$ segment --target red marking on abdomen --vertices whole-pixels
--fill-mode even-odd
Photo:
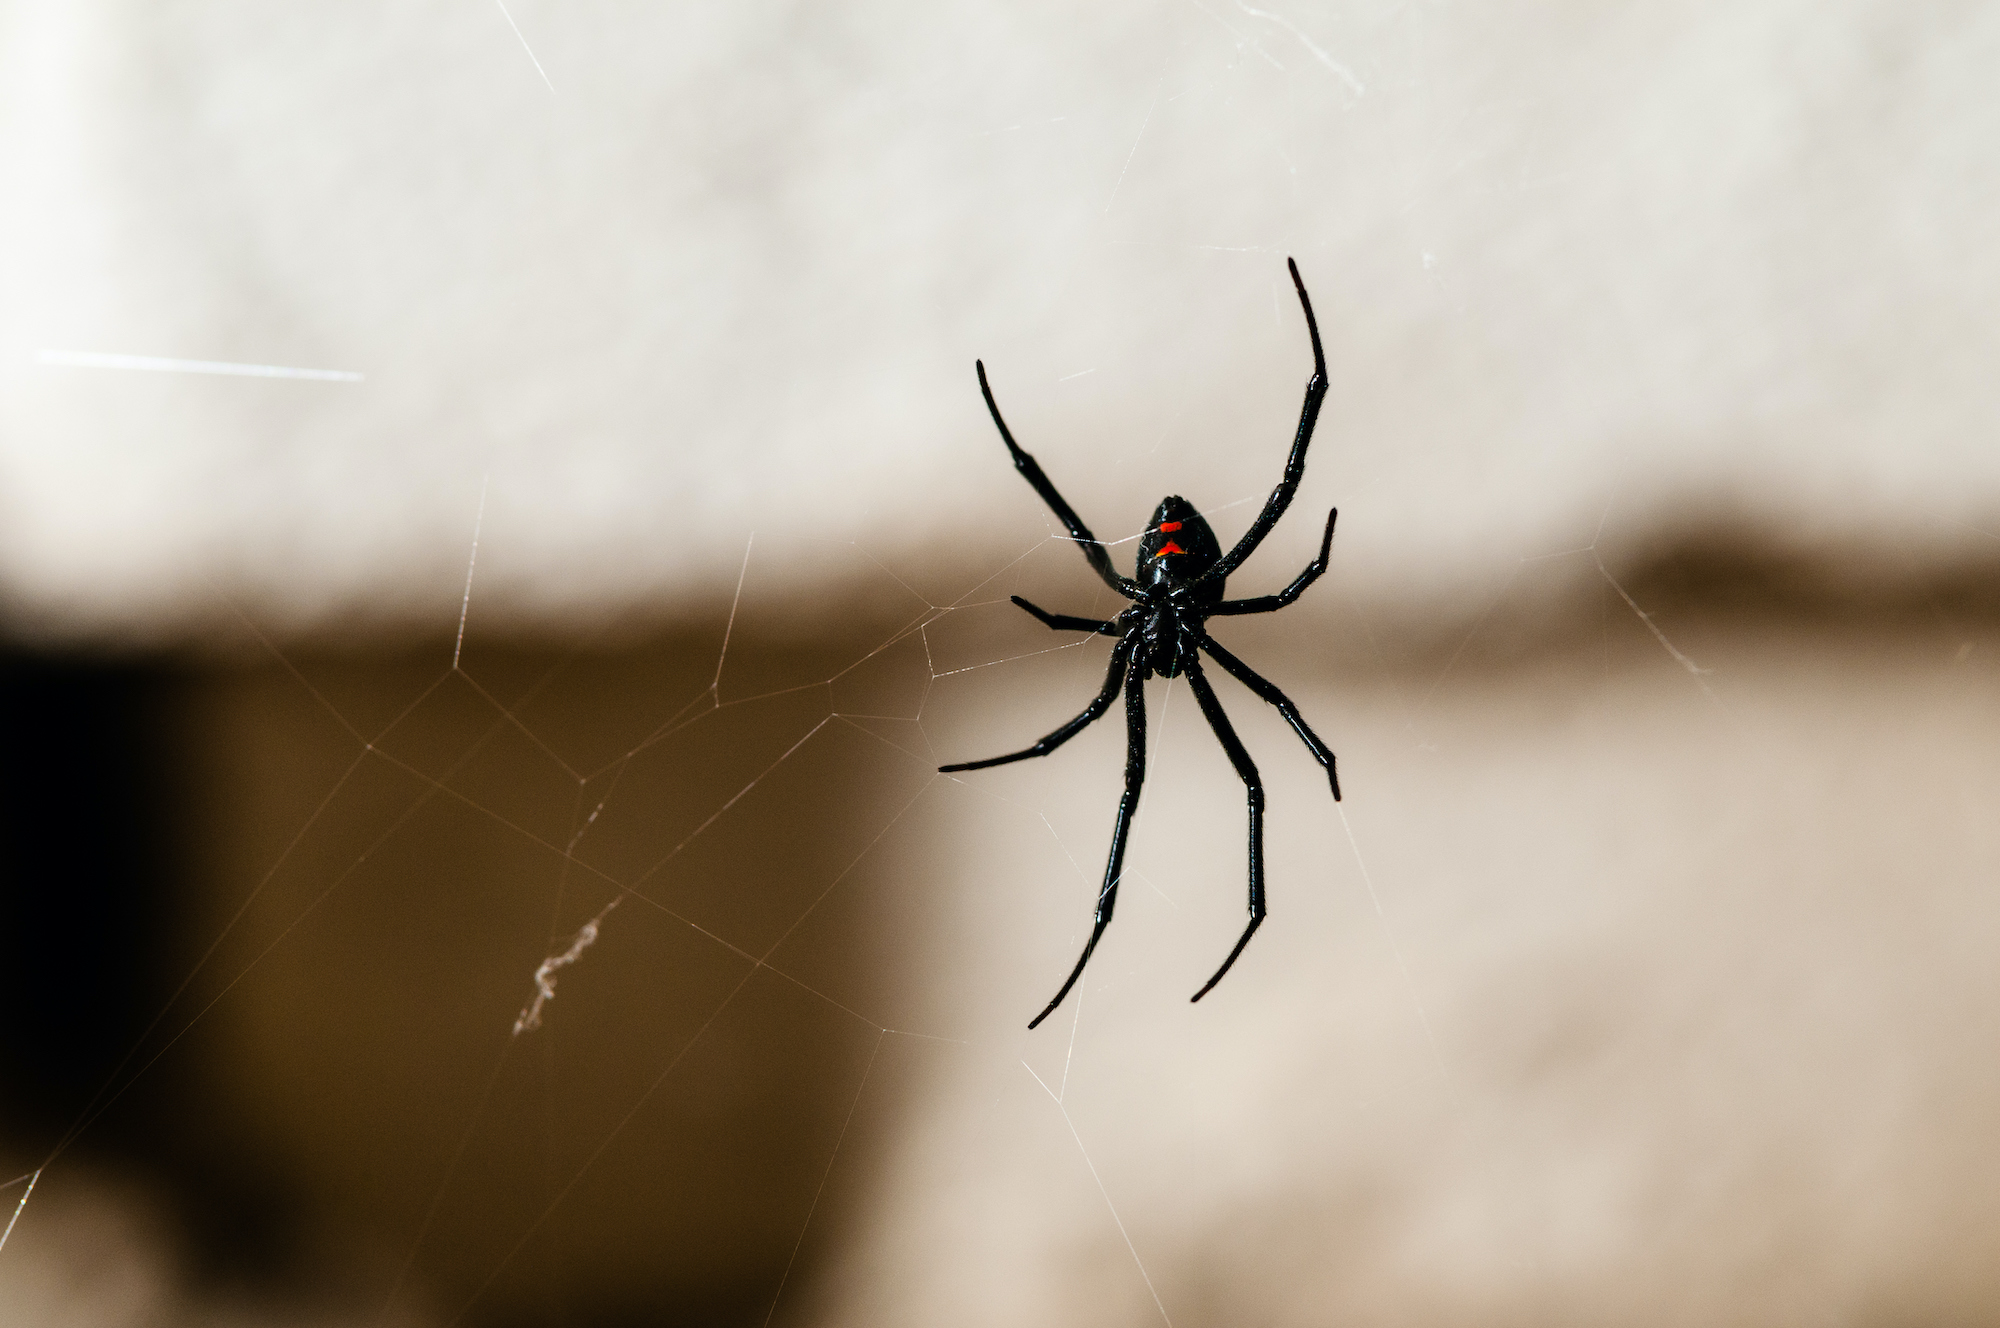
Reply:
[[[1174,522],[1164,522],[1157,528],[1161,532],[1171,532],[1179,530],[1182,526],[1181,522],[1176,521]]]
[[[1157,552],[1155,557],[1162,557],[1172,554],[1184,554],[1188,551],[1183,549],[1176,543],[1170,541]]]

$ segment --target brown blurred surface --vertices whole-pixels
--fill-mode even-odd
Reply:
[[[1664,569],[1627,586],[1701,675],[1685,669],[1607,587],[1604,614],[1579,614],[1565,643],[1531,652],[1475,633],[1453,663],[1316,675],[1296,657],[1272,667],[1339,751],[1348,798],[1336,816],[1303,752],[1274,716],[1224,692],[1271,788],[1271,917],[1238,968],[1200,1007],[1185,1002],[1241,926],[1241,788],[1186,704],[1168,697],[1125,893],[1080,1002],[1029,1037],[1002,1031],[1035,1011],[1081,940],[1082,906],[1061,847],[1096,845],[1112,798],[1113,746],[993,777],[959,804],[962,911],[947,949],[977,955],[975,1010],[1001,1047],[956,1058],[922,1098],[856,1255],[837,1264],[823,1322],[1108,1323],[1835,1323],[1986,1322],[2000,1310],[2000,1149],[1996,1149],[2000,839],[2000,706],[1992,616],[1948,618],[1928,601],[1837,614],[1823,601],[1783,611],[1752,584],[1781,580],[1771,568],[1742,567],[1720,605],[1712,574],[1684,578],[1705,595],[1675,598]],[[1030,693],[1004,705],[1007,731],[1032,733],[1045,704]],[[1050,843],[1011,798],[1048,810],[1062,843]],[[1714,574],[1726,557],[1662,560]]]
[[[1174,1321],[1900,1322],[1990,1315],[1996,1210],[1993,946],[2000,638],[1985,568],[1916,572],[1863,588],[1829,564],[1712,532],[1617,564],[1523,562],[1484,611],[1428,633],[1334,592],[1307,615],[1228,623],[1217,634],[1296,697],[1339,753],[1348,800],[1337,810],[1293,735],[1232,683],[1222,693],[1271,787],[1272,917],[1235,973],[1200,1007],[1185,1001],[1241,926],[1241,788],[1180,690],[1153,683],[1154,757],[1119,917],[1073,1000],[1036,1035],[1021,1028],[1067,969],[1086,924],[1124,738],[1109,720],[1050,760],[944,780],[933,765],[1019,746],[1083,704],[1104,650],[1056,641],[1000,599],[1011,588],[1086,611],[1072,554],[1059,547],[916,635],[884,618],[812,642],[742,619],[638,644],[527,649],[471,640],[456,671],[447,643],[380,654],[301,646],[188,672],[172,687],[174,769],[190,793],[191,891],[157,908],[162,983],[194,975],[135,1063],[166,1053],[51,1169],[1,1267],[25,1298],[102,1239],[170,1322],[237,1286],[270,1317],[395,1314],[479,1323],[556,1322],[779,1322],[1137,1322],[1158,1317],[1134,1252]],[[541,1028],[512,1033],[538,968],[597,916],[601,932],[557,977]]]
[[[164,976],[139,985],[122,1031],[79,1041],[91,1089],[184,975],[193,975],[127,1067],[120,1099],[75,1149],[82,1174],[119,1157],[93,1145],[138,1131],[154,1153],[171,1137],[179,1164],[152,1157],[189,1244],[246,1237],[192,1220],[249,1192],[266,1196],[264,1250],[216,1251],[227,1275],[251,1280],[327,1271],[314,1244],[329,1239],[369,1267],[346,1294],[379,1301],[409,1259],[408,1296],[448,1316],[469,1303],[478,1322],[526,1322],[664,1305],[730,1322],[764,1306],[792,1255],[878,1031],[848,1010],[879,1005],[884,977],[866,870],[847,875],[884,801],[909,798],[909,759],[851,723],[828,721],[831,704],[859,709],[910,665],[908,654],[766,644],[740,623],[715,692],[724,623],[613,652],[508,650],[469,643],[459,671],[444,647],[382,655],[284,650],[257,664],[210,666],[156,687],[150,721],[172,732],[165,760],[191,811],[172,839],[193,854],[193,890],[158,897],[168,878],[150,874],[105,910],[114,924],[142,905],[166,916],[144,952]],[[561,971],[541,1027],[512,1034],[538,967],[616,896],[595,943]],[[64,1188],[61,1164],[41,1186],[37,1208]],[[86,1090],[52,1109],[76,1114]],[[72,741],[76,760],[105,759]]]
[[[261,960],[219,1013],[231,1059],[219,1068],[248,1137],[390,1247],[422,1239],[417,1265],[446,1308],[483,1289],[479,1318],[536,1320],[559,1306],[705,1305],[726,1321],[767,1298],[795,1243],[876,1029],[843,1008],[879,1008],[883,978],[864,880],[814,907],[873,834],[880,808],[924,779],[852,724],[826,723],[829,706],[902,662],[886,655],[826,686],[856,652],[765,646],[746,630],[733,638],[719,703],[708,691],[723,633],[720,625],[613,655],[569,657],[469,649],[462,673],[440,674],[437,653],[397,661],[315,659],[215,680],[196,697],[192,729],[210,761],[218,807],[259,807],[254,823],[219,829],[214,900],[228,908],[278,866],[217,959],[220,973]],[[561,973],[543,1028],[510,1034],[537,967],[624,890],[595,944]]]

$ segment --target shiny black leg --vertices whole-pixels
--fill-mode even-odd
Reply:
[[[1242,682],[1262,699],[1276,707],[1328,774],[1333,798],[1338,802],[1341,798],[1334,754],[1304,720],[1297,707],[1283,692],[1210,638],[1202,642],[1202,648],[1228,672]]]
[[[1331,509],[1325,529],[1322,546],[1318,555],[1286,589],[1276,594],[1239,600],[1224,600],[1205,611],[1212,617],[1270,612],[1291,605],[1326,570],[1338,509]]]
[[[1146,721],[1143,696],[1143,669],[1135,664],[1129,671],[1125,684],[1128,737],[1125,785],[1116,816],[1110,853],[1098,901],[1092,932],[1071,974],[1047,1006],[1028,1026],[1031,1031],[1059,1006],[1080,976],[1113,915],[1131,823],[1138,802],[1145,771]]]
[[[1134,637],[1124,637],[1113,647],[1105,684],[1097,697],[1077,716],[1025,749],[993,758],[938,767],[941,773],[976,770],[1047,755],[1104,714],[1117,695],[1124,676],[1126,663],[1134,644]]]
[[[1071,539],[1076,542],[1089,564],[1111,588],[1127,598],[1137,598],[1138,585],[1114,571],[1106,547],[1094,535],[1048,479],[1032,456],[1019,447],[1002,417],[988,382],[982,362],[976,361],[977,376],[986,405],[1017,469],[1063,524]]]
[[[1328,385],[1326,363],[1311,304],[1295,262],[1288,258],[1288,268],[1305,315],[1314,359],[1314,371],[1307,384],[1295,440],[1279,485],[1273,491],[1250,528],[1222,558],[1194,580],[1196,585],[1227,577],[1249,557],[1285,512],[1302,478],[1307,451]]]
[[[1082,631],[1115,636],[1121,633],[1114,622],[1067,615],[1051,614],[1024,598],[1017,595],[1010,597],[1012,602],[1054,630]]]
[[[1199,1001],[1230,969],[1266,916],[1262,822],[1265,795],[1256,767],[1237,736],[1196,659],[1188,658],[1185,668],[1189,684],[1208,723],[1230,759],[1247,790],[1249,867],[1248,876],[1249,923],[1222,966],[1190,1000]]]

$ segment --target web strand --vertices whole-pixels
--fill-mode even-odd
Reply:
[[[1020,1062],[1057,1107],[1077,1146],[1125,1244],[1163,1321],[1170,1328],[1172,1322],[1105,1185],[1071,1117],[1061,1099],[1026,1062]]]
[[[876,1038],[840,1130],[796,1241],[785,1266],[764,1323],[768,1327],[779,1303],[820,1201],[839,1155],[840,1148],[851,1125],[887,1030],[881,1030]]]
[[[742,963],[740,975],[707,1012],[702,1022],[580,1161],[565,1164],[548,1204],[514,1234],[516,1239],[485,1273],[458,1315],[461,1319],[479,1303],[595,1168],[701,1041],[712,1036],[717,1020],[731,1007],[761,969],[824,1008],[854,1020],[875,1034],[871,1049],[767,1313],[768,1320],[780,1304],[849,1133],[884,1039],[891,1035],[950,1045],[981,1045],[970,1039],[946,1035],[957,1030],[922,1031],[895,1026],[837,988],[810,981],[771,962],[838,891],[849,885],[862,868],[945,781],[936,773],[926,709],[940,680],[1006,664],[1018,664],[1060,651],[1102,644],[1092,637],[1047,646],[1032,634],[1021,638],[1023,648],[964,666],[940,654],[935,634],[955,614],[1004,608],[1006,599],[993,596],[993,588],[1037,552],[1071,544],[1067,538],[1043,537],[1033,540],[961,594],[942,603],[932,602],[867,550],[857,550],[874,572],[918,600],[921,607],[815,681],[764,687],[755,694],[722,698],[719,688],[737,645],[735,630],[755,597],[747,576],[755,539],[748,539],[713,671],[699,689],[644,737],[588,774],[578,768],[592,762],[574,761],[552,733],[529,721],[527,707],[557,679],[566,665],[550,667],[518,694],[474,675],[463,652],[489,485],[482,484],[450,662],[384,723],[352,719],[295,661],[231,602],[228,606],[285,677],[354,744],[342,771],[320,795],[317,806],[278,854],[197,963],[63,1141],[63,1146],[85,1131],[226,1000],[242,990],[251,975],[264,969],[278,950],[323,913],[326,908],[392,838],[404,832],[425,809],[446,801],[469,810],[503,834],[507,851],[544,855],[559,868],[553,896],[548,947],[530,975],[525,964],[514,981],[526,980],[525,1004],[510,1007],[494,1024],[495,1037],[512,1022],[464,1124],[456,1130],[452,1149],[381,1309],[387,1315],[438,1234],[454,1189],[464,1183],[466,1161],[483,1121],[489,1116],[514,1041],[557,1020],[557,982],[595,983],[602,981],[603,953],[594,949],[613,910],[629,897]],[[705,925],[649,893],[649,883],[659,880],[667,865],[722,824],[773,774],[835,733],[851,729],[868,735],[887,760],[908,763],[924,775],[907,797],[882,810],[883,818],[870,837],[809,897],[787,911],[786,924],[773,940],[753,945],[730,939],[728,929]],[[629,801],[634,786],[625,779],[637,758],[696,727],[730,723],[754,703],[817,694],[825,700],[815,719],[809,713],[783,748],[641,871],[610,871],[578,854],[597,832],[606,809]],[[179,1018],[173,1018],[198,975],[211,970],[224,941],[235,934],[281,870],[294,860],[308,833],[355,788],[355,778],[365,766],[378,766],[410,780],[414,786],[373,830],[366,844],[356,840],[352,857],[288,914],[253,954],[225,974],[199,1007]],[[545,831],[533,817],[522,818],[510,804],[498,804],[464,786],[463,775],[502,733],[519,737],[505,749],[549,772],[574,791],[566,832]],[[834,685],[895,648],[921,652],[921,665],[901,686],[914,703],[905,710],[899,703],[861,703],[845,709],[835,703]],[[1067,1084],[1084,1067],[1077,1059],[1084,992],[1078,991],[1059,1085],[1053,1092],[1038,1074],[1036,1080],[1056,1103],[1163,1319],[1172,1322],[1065,1104]],[[446,699],[454,706],[470,706],[482,720],[467,731],[461,746],[442,763],[426,761],[423,769],[405,752],[401,735],[424,736],[418,715],[429,703]],[[568,892],[580,886],[604,900],[588,919],[567,932],[557,930]],[[1081,880],[1089,875],[1040,807],[1025,808],[1040,820]],[[870,724],[915,724],[916,734],[876,732]],[[440,689],[454,676],[466,682],[465,692],[441,698]],[[9,1224],[10,1232],[28,1198],[24,1191]],[[1161,699],[1162,720],[1171,701],[1171,684]],[[1155,744],[1150,755],[1156,764],[1165,744]],[[156,1042],[163,1027],[172,1032]]]
[[[469,610],[470,598],[489,481],[483,480],[473,536],[452,663],[454,672],[459,668]]]
[[[25,1176],[26,1185],[4,1229],[0,1229],[0,1251],[4,1251],[6,1245],[41,1176],[43,1168],[39,1167]],[[22,1177],[8,1183],[6,1188],[21,1182]]]

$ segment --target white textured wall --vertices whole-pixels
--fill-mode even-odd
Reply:
[[[935,552],[951,579],[988,565],[968,531],[1001,517],[1033,535],[1041,516],[1005,467],[969,373],[983,355],[1023,437],[1106,532],[1129,533],[1163,491],[1226,504],[1272,483],[1307,362],[1281,259],[1297,254],[1317,296],[1335,374],[1305,501],[1348,509],[1343,575],[1363,595],[1460,591],[1498,560],[1585,544],[1609,509],[1613,530],[1728,501],[1817,541],[1894,538],[1948,551],[2000,502],[1995,416],[1996,63],[2000,21],[1989,7],[1871,3],[1693,6],[1186,3],[1106,6],[513,4],[546,83],[497,4],[16,4],[6,7],[0,297],[0,573],[17,613],[49,631],[184,633],[215,610],[208,581],[284,620],[372,617],[436,625],[454,609],[482,484],[489,484],[484,605],[551,621],[724,596],[748,536],[798,577],[838,580],[816,538]],[[326,368],[364,373],[363,383],[279,382],[42,366],[47,348]]]

